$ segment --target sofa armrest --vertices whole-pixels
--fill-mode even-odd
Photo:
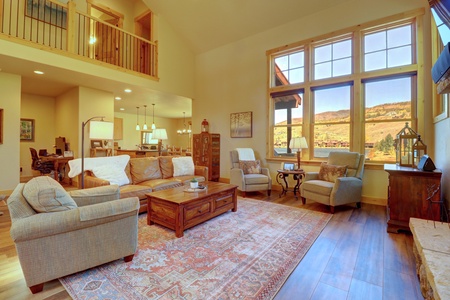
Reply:
[[[268,168],[261,168],[261,174],[268,176],[270,181],[271,181],[271,177],[270,172]]]
[[[335,205],[345,204],[351,202],[361,202],[362,180],[355,177],[341,177],[336,180],[330,196],[330,205],[337,206]]]
[[[120,199],[120,190],[118,185],[105,185],[107,186],[102,186],[91,188],[69,191],[69,194],[77,204],[80,207],[93,204],[105,202],[113,200]]]
[[[139,200],[136,196],[92,205],[61,212],[47,213],[42,213],[36,214],[27,218],[19,219],[12,223],[10,234],[15,243],[21,242],[25,241],[84,229],[126,218],[136,216],[136,222],[139,208]],[[80,220],[82,216],[86,221]]]
[[[318,180],[318,178],[319,172],[306,172],[304,177],[303,182],[311,180]]]
[[[102,186],[110,185],[110,182],[106,180],[99,178],[89,174],[90,173],[85,173],[84,180],[84,187],[86,188],[90,188]],[[81,175],[79,175],[79,182],[81,182]]]
[[[232,168],[230,171],[230,184],[235,185],[237,185],[239,190],[244,191],[245,189],[245,183],[243,170],[239,168]]]
[[[208,167],[204,166],[194,166],[194,175],[202,176],[206,179],[204,180],[207,181],[209,180],[208,175]]]

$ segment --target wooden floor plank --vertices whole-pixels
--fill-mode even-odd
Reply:
[[[297,267],[289,277],[275,298],[276,300],[307,299],[362,299],[366,300],[413,299],[423,299],[415,272],[415,266],[412,250],[412,236],[404,233],[390,234],[386,232],[386,207],[364,204],[360,210],[353,205],[336,207],[335,214]],[[0,207],[5,213],[0,219],[0,299],[27,300],[43,299],[48,300],[59,300],[72,299],[57,279],[45,284],[43,292],[33,295],[26,286],[17,256],[14,244],[9,235],[10,217],[6,207]],[[275,190],[270,197],[264,192],[248,192],[248,198],[329,213],[329,207],[308,200],[305,206],[290,193],[280,198]]]

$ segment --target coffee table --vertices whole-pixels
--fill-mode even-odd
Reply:
[[[147,224],[152,225],[155,223],[174,230],[177,238],[184,236],[184,230],[204,222],[212,218],[231,210],[237,212],[237,186],[218,182],[205,182],[206,189],[193,192],[188,191],[188,186],[178,187],[146,194],[148,207],[147,214]]]

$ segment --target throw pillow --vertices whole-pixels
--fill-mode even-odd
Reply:
[[[100,178],[109,181],[111,185],[115,184],[121,186],[129,183],[130,182],[124,170],[115,165],[100,165],[102,166],[94,167],[92,171],[97,178]]]
[[[258,160],[239,160],[239,165],[241,170],[242,169],[244,174],[260,174],[261,172],[260,161]]]
[[[322,162],[318,176],[319,179],[322,180],[330,182],[336,182],[336,179],[340,177],[345,177],[347,172],[347,166],[330,165],[325,162]]]
[[[195,172],[195,168],[192,157],[188,156],[184,157],[174,157],[172,160],[174,170],[173,175],[174,177],[179,176],[190,175],[194,175]]]
[[[153,179],[161,179],[162,175],[160,170],[158,157],[147,157],[143,158],[135,158],[130,160],[131,169],[131,173],[133,181],[133,184],[137,184],[141,182]]]
[[[23,191],[23,195],[32,208],[38,213],[53,212],[64,211],[77,208],[77,204],[57,181],[47,176],[41,176],[39,177],[35,177],[25,184]]]

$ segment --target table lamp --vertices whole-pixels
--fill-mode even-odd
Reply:
[[[158,128],[153,130],[152,137],[154,139],[158,139],[158,155],[161,156],[161,148],[162,140],[167,140],[167,134],[166,129],[160,128]]]
[[[297,149],[297,170],[302,170],[300,166],[300,161],[301,153],[302,149],[307,149],[308,147],[307,142],[305,137],[295,137],[297,138],[292,138],[290,141],[289,147],[291,150],[296,149]]]

